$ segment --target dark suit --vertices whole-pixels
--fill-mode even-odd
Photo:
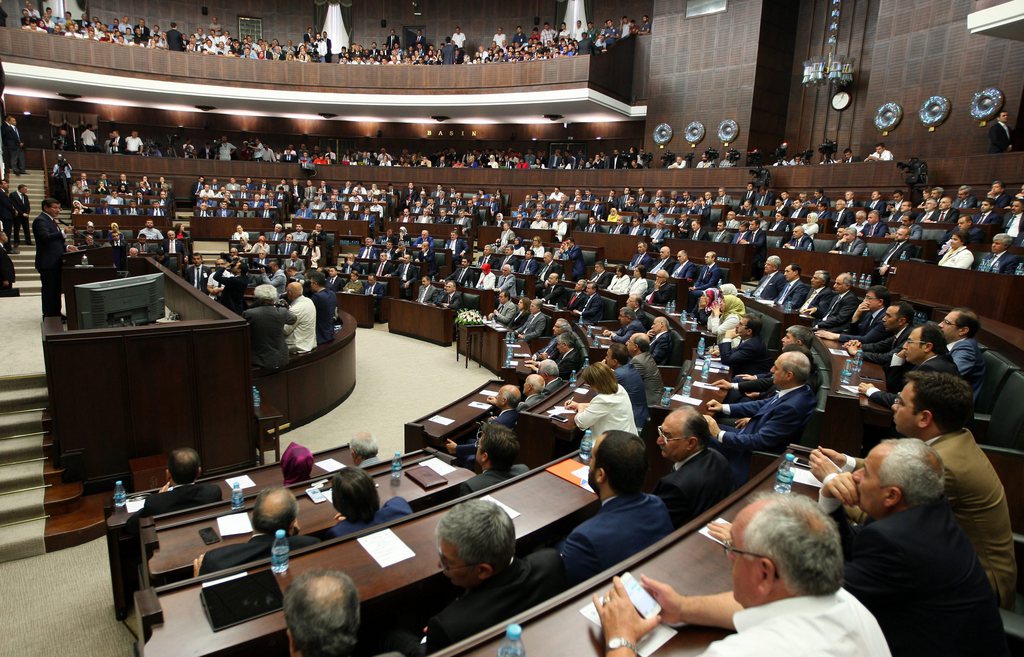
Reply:
[[[839,343],[844,343],[850,340],[858,340],[864,345],[871,344],[882,340],[889,334],[883,325],[884,310],[880,310],[873,314],[865,314],[856,324],[852,324],[848,333],[840,333]]]
[[[647,303],[658,306],[663,306],[676,297],[674,286],[668,285],[664,285],[659,289],[652,288],[650,292],[644,297],[644,301]]]
[[[849,326],[850,320],[859,305],[860,301],[850,290],[842,295],[835,295],[830,304],[824,311],[819,310],[821,319],[817,323],[814,328],[819,329],[833,329],[841,331]]]
[[[782,272],[774,272],[771,274],[766,274],[759,282],[752,294],[754,298],[770,301],[774,301],[779,295],[787,283]]]
[[[673,343],[672,336],[669,331],[664,331],[651,339],[649,351],[652,357],[658,365],[667,365],[672,353]]]
[[[1005,252],[1001,254],[992,267],[992,272],[1002,274],[1014,274],[1017,266],[1020,264],[1021,260],[1018,256],[1011,255],[1010,253]]]
[[[785,281],[775,300],[776,303],[784,306],[788,304],[794,309],[799,308],[805,301],[810,291],[810,286],[797,279],[791,283]]]
[[[799,442],[800,436],[816,405],[816,395],[805,385],[788,393],[780,399],[777,395],[767,399],[729,405],[729,416],[737,418],[750,417],[750,421],[740,430],[726,428],[720,442],[713,439],[712,445],[723,452],[729,461],[737,486],[748,480],[751,451],[759,450],[780,452],[791,442]]]
[[[207,283],[211,272],[210,267],[190,265],[186,270],[185,279],[195,288],[200,291],[205,293],[207,290]]]
[[[435,304],[442,305],[447,304],[448,308],[454,311],[458,311],[461,308],[462,294],[457,291],[449,295],[448,293],[440,289],[436,295],[435,293],[434,302]]]
[[[20,241],[20,232],[23,232],[26,244],[31,245],[31,234],[28,221],[28,215],[30,211],[30,202],[27,196],[17,192],[13,192],[9,194],[10,203],[13,210],[13,229],[12,234],[8,236],[13,239],[15,246],[19,245]]]
[[[413,512],[411,507],[404,498],[395,496],[389,499],[378,508],[370,522],[363,522],[350,519],[342,520],[325,532],[324,540],[341,537],[350,534],[409,515]],[[365,460],[360,466],[366,466]]]
[[[535,275],[539,268],[539,263],[536,259],[531,258],[520,261],[515,271],[515,272],[526,275]]]
[[[664,502],[657,497],[647,494],[618,495],[605,501],[596,515],[575,528],[559,547],[565,567],[567,581],[570,586],[583,581],[615,565],[642,550],[672,532],[673,526]]]
[[[719,344],[720,354],[722,363],[729,366],[731,375],[750,374],[757,376],[765,374],[770,371],[773,361],[769,358],[767,350],[760,336],[753,336],[740,342],[739,346],[733,349],[731,341],[727,340]]]
[[[35,267],[40,275],[42,287],[41,291],[42,313],[44,317],[56,317],[61,315],[61,276],[62,256],[65,250],[64,234],[55,220],[44,212],[38,215],[33,222],[32,229],[36,242]]]
[[[506,470],[489,469],[467,480],[459,486],[458,496],[462,496],[470,494],[498,484],[528,471],[527,465],[517,464]]]
[[[540,288],[544,303],[555,305],[559,305],[564,299],[566,292],[566,288],[559,284],[548,287]]]
[[[559,357],[557,362],[559,373],[559,377],[564,380],[568,381],[572,373],[578,372],[582,369],[583,361],[583,356],[578,349],[572,349]]]
[[[186,484],[176,486],[172,489],[162,493],[152,494],[147,497],[143,508],[129,518],[126,523],[126,531],[133,534],[138,534],[139,519],[145,517],[152,517],[219,501],[223,498],[220,487],[215,484]]]
[[[694,291],[699,292],[712,287],[717,287],[722,278],[722,273],[716,262],[715,264],[702,266],[698,278],[694,280]]]
[[[254,536],[246,543],[229,545],[211,550],[205,554],[200,570],[200,575],[204,575],[254,561],[269,558],[274,539],[272,535],[259,534]],[[316,544],[320,541],[311,536],[290,536],[288,539],[290,551]]]
[[[943,498],[936,502],[907,509],[859,527],[850,527],[842,508],[832,515],[839,525],[845,561],[843,587],[855,596],[876,618],[894,657],[909,655],[928,655],[932,657],[961,657],[967,655],[998,657],[1009,655],[995,596],[973,548],[958,525],[947,500]]]
[[[645,426],[649,416],[645,384],[639,372],[633,367],[630,362],[615,369],[615,375],[618,382],[626,391],[630,399],[632,408],[634,422],[639,432]]]
[[[733,476],[727,461],[721,453],[713,449],[703,449],[659,480],[652,493],[663,500],[669,513],[673,526],[677,529],[704,512],[727,496],[733,489]]]
[[[886,387],[888,391],[877,391],[870,395],[869,400],[874,403],[890,408],[897,398],[897,393],[902,389],[905,373],[909,371],[932,371],[960,376],[953,359],[947,354],[933,357],[916,367],[910,366],[890,367],[887,373]]]
[[[677,262],[674,267],[670,268],[670,277],[677,279],[695,279],[698,273],[698,267],[694,262],[687,260],[686,262],[681,264]]]
[[[604,306],[601,295],[596,292],[594,294],[587,297],[580,309],[581,313],[580,319],[581,323],[594,323],[599,322],[603,318]]]
[[[178,29],[172,28],[165,33],[167,45],[169,51],[178,52],[184,51],[185,47],[182,33]]]
[[[880,264],[892,266],[905,257],[908,258],[915,257],[917,252],[917,248],[909,240],[901,242],[894,242],[880,260]]]
[[[1012,144],[1012,128],[997,121],[989,127],[988,133],[989,145],[987,153],[1001,153],[1006,151]]]
[[[794,237],[787,242],[788,245],[793,247],[794,249],[812,251],[814,250],[814,242],[812,238],[806,235],[804,235],[798,239]]]
[[[956,365],[960,376],[966,380],[972,387],[975,400],[979,397],[985,377],[986,365],[975,339],[967,338],[957,342],[949,349],[949,355]]]

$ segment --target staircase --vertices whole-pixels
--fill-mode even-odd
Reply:
[[[42,374],[0,378],[0,558],[11,560],[42,554],[45,550],[46,497],[49,443],[43,430],[44,410],[47,403],[45,378]]]

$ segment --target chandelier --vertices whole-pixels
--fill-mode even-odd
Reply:
[[[828,50],[825,54],[813,57],[805,61],[802,82],[804,86],[810,87],[827,85],[839,88],[847,86],[853,82],[853,74],[854,62],[853,58],[836,53],[841,14],[842,0],[831,0],[831,7],[829,17],[828,36],[826,42]]]

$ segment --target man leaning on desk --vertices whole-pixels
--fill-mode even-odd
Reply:
[[[130,517],[126,524],[126,532],[138,533],[139,518],[150,517],[219,501],[222,497],[221,488],[215,484],[196,484],[196,480],[202,473],[198,452],[191,448],[178,448],[170,452],[166,473],[168,480],[158,493],[148,496],[142,509]]]

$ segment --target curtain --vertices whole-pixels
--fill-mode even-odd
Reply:
[[[314,0],[314,9],[313,26],[321,26],[320,31],[327,30],[332,43],[332,49],[333,53],[339,53],[342,46],[349,46],[352,38],[352,0]],[[336,32],[327,25],[328,15],[332,7],[340,7],[341,22]],[[344,37],[339,37],[344,30]]]
[[[336,3],[332,3],[327,6],[327,10],[324,23],[321,31],[326,31],[331,41],[332,54],[339,54],[343,47],[347,49],[349,45],[349,34],[346,28],[340,5]]]
[[[594,0],[564,0],[564,11],[561,15],[561,19],[559,23],[564,22],[569,30],[572,37],[578,40],[580,38],[575,32],[575,24],[577,20],[581,20],[581,29],[586,30],[588,18],[594,16],[593,7]]]

